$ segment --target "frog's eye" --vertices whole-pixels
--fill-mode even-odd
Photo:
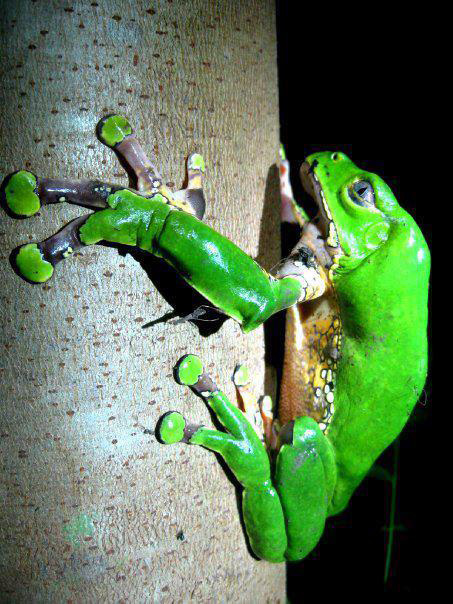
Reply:
[[[349,196],[354,203],[361,206],[366,206],[375,205],[375,197],[374,190],[372,186],[368,181],[361,180],[356,182],[349,187]]]

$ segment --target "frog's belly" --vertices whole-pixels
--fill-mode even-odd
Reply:
[[[279,418],[282,425],[301,416],[311,416],[317,421],[324,432],[328,429],[335,407],[335,398],[334,393],[335,375],[341,342],[341,326],[338,305],[333,291],[330,287],[322,297],[307,303],[299,304],[287,310],[283,375],[279,405]]]

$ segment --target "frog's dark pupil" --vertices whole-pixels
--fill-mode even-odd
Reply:
[[[374,193],[373,188],[371,184],[365,181],[358,181],[353,184],[349,190],[349,196],[354,203],[364,207],[368,205],[374,204]]]

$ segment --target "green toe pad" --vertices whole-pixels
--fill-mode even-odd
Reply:
[[[234,384],[238,386],[244,386],[248,384],[249,382],[249,372],[247,367],[243,365],[238,365],[235,370],[234,374],[233,379]]]
[[[98,135],[102,142],[108,146],[113,147],[123,141],[126,136],[132,134],[132,127],[126,118],[118,115],[113,115],[102,119],[98,125]]]
[[[5,192],[6,202],[10,210],[15,214],[23,216],[32,216],[39,210],[41,206],[39,197],[36,192],[37,182],[36,176],[29,171],[21,170],[12,175],[5,188]]]
[[[205,170],[205,164],[203,156],[197,153],[192,153],[189,158],[188,163],[188,169],[193,170],[198,170],[202,172],[206,171]]]
[[[197,383],[203,372],[203,366],[200,358],[195,355],[189,354],[180,359],[175,367],[175,378],[178,383],[184,385],[191,386]]]
[[[45,260],[36,242],[31,244],[27,244],[21,247],[16,257],[15,261],[20,274],[29,281],[39,283],[46,282],[52,275],[54,270],[52,264]]]
[[[158,431],[158,436],[164,444],[171,444],[182,441],[184,435],[184,430],[186,423],[184,418],[179,412],[168,412],[162,419]]]

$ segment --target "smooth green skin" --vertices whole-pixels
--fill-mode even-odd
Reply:
[[[16,257],[16,264],[22,276],[31,282],[42,283],[47,281],[53,275],[53,266],[43,258],[41,253],[36,243],[30,243],[21,247]]]
[[[323,532],[326,517],[344,509],[354,491],[381,452],[396,438],[404,426],[423,388],[427,370],[427,303],[430,255],[423,237],[415,222],[398,204],[389,188],[378,176],[361,171],[343,154],[319,153],[308,158],[321,185],[344,252],[334,276],[343,329],[341,356],[338,362],[335,390],[335,411],[326,437],[312,418],[302,417],[295,420],[292,442],[281,447],[272,473],[264,447],[243,415],[219,391],[205,397],[229,433],[200,428],[189,441],[220,453],[243,486],[243,514],[251,546],[258,557],[274,562],[303,559],[315,546]],[[375,208],[357,206],[349,197],[349,187],[360,179],[372,184],[375,194]]]
[[[98,134],[100,138],[107,146],[112,147],[122,142],[126,136],[132,134],[132,127],[126,118],[118,115],[113,115],[106,118],[100,122]]]
[[[276,279],[268,274],[249,256],[226,238],[190,214],[177,210],[166,202],[166,198],[158,193],[149,198],[125,189],[111,194],[107,199],[109,208],[91,214],[79,231],[80,240],[87,246],[103,241],[136,246],[164,259],[182,275],[184,279],[221,310],[241,323],[245,333],[255,328],[276,312],[295,304],[301,293],[301,285],[299,281],[290,277]],[[29,263],[18,267],[22,275],[28,278],[36,271],[35,258],[29,257]]]
[[[399,435],[422,391],[427,375],[427,335],[430,253],[422,234],[412,217],[400,207],[390,189],[379,176],[361,170],[343,154],[318,153],[307,158],[310,164],[317,160],[316,175],[321,183],[345,254],[334,277],[334,284],[339,303],[343,332],[343,340],[335,387],[335,413],[329,428],[328,439],[334,448],[338,474],[334,493],[329,508],[329,514],[336,514],[345,508],[352,494],[382,451]],[[354,204],[348,193],[350,185],[359,180],[368,181],[374,187],[376,211]]]
[[[29,217],[37,213],[41,206],[39,197],[36,192],[37,183],[35,175],[28,171],[22,170],[13,174],[9,180],[5,188],[5,196],[7,205],[12,212],[17,215]]]
[[[159,435],[162,441],[166,444],[171,444],[179,442],[183,439],[186,423],[182,415],[176,412],[170,412],[163,417],[159,429]]]

